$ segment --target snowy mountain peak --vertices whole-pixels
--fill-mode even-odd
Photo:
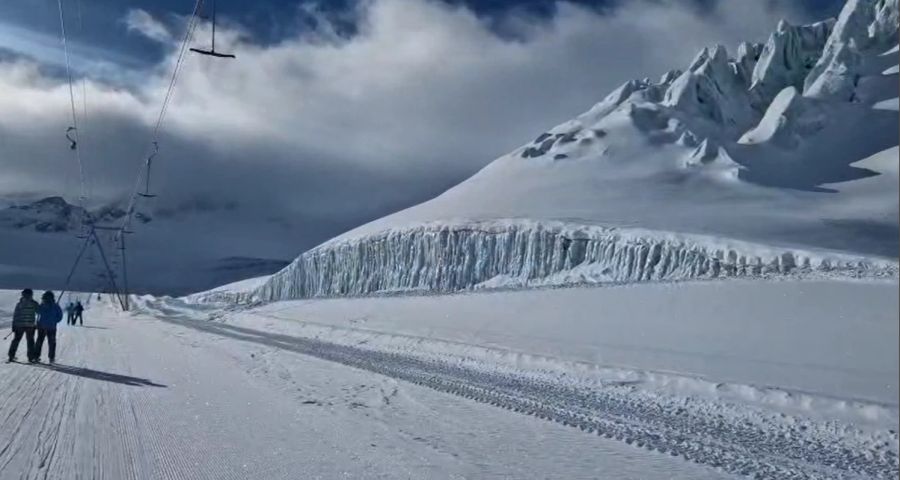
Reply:
[[[736,68],[732,68],[732,63],[724,46],[718,45],[703,50],[695,59],[687,71],[677,78],[667,90],[662,105],[669,107],[696,118],[707,120],[729,129],[752,121],[753,113],[746,99],[745,86]]]
[[[834,20],[825,21],[805,26],[793,26],[782,20],[776,32],[771,34],[761,52],[752,74],[750,89],[755,106],[764,108],[783,89],[789,87],[802,87],[804,81],[818,59],[834,25]]]
[[[898,0],[849,0],[837,20],[820,57],[804,82],[804,95],[819,98],[833,98],[841,100],[851,100],[860,78],[866,72],[860,69],[863,55],[872,50],[879,51],[896,45],[898,37]]]

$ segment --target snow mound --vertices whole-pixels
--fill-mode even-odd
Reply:
[[[640,230],[628,230],[557,223],[553,224],[511,220],[501,222],[422,225],[385,232],[371,236],[327,244],[303,254],[287,268],[276,274],[253,294],[262,301],[317,297],[369,295],[379,293],[424,291],[447,293],[476,288],[526,287],[586,283],[618,283],[744,277],[819,275],[861,277],[897,277],[898,263],[830,253],[775,248],[741,242]]]
[[[214,303],[243,303],[245,299],[249,298],[252,293],[263,285],[270,279],[270,275],[256,277],[243,280],[224,285],[210,290],[193,294],[183,297],[187,301],[191,303],[201,304]]]

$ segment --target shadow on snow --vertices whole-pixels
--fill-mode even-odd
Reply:
[[[158,384],[150,380],[142,378],[94,370],[89,368],[72,366],[60,364],[45,365],[39,363],[39,367],[66,374],[97,380],[121,384],[131,386],[143,387],[144,386],[167,388],[167,385]]]

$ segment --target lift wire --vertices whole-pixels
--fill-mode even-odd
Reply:
[[[82,75],[81,81],[82,99],[82,122],[81,120],[82,129],[84,129],[88,121],[87,86],[86,88],[87,79],[87,75]],[[84,38],[84,26],[82,10],[82,0],[76,0],[76,8],[78,23],[78,32],[83,41]],[[90,178],[86,178],[86,187],[88,198],[90,198],[93,194],[93,186]]]
[[[94,234],[92,220],[89,216],[86,206],[87,202],[85,171],[78,144],[80,140],[78,125],[78,118],[75,99],[74,86],[65,20],[63,0],[57,0],[59,14],[61,41],[64,54],[70,104],[72,124],[66,129],[66,138],[71,142],[70,149],[74,151],[79,171],[79,180],[80,186],[79,205],[82,210],[81,227],[83,232],[86,223],[91,227],[90,234],[86,236],[85,241],[75,259],[66,280],[60,296],[60,300],[69,288],[72,278],[83,255],[91,243]]]
[[[97,233],[98,229],[111,230],[115,231],[115,241],[121,245],[123,278],[126,282],[124,256],[124,238],[134,214],[136,200],[139,196],[150,197],[149,186],[152,160],[158,150],[158,143],[161,129],[174,93],[175,88],[186,54],[189,50],[188,46],[199,23],[199,13],[204,0],[196,0],[172,73],[153,132],[151,143],[152,153],[147,156],[143,168],[139,169],[134,189],[131,195],[126,213],[120,227],[101,227],[94,224],[93,219],[88,217],[83,224],[88,230],[84,237],[85,242],[75,259],[66,280],[61,297],[67,292],[74,274],[86,250],[92,245],[97,246],[113,290],[124,309],[128,309],[127,289],[124,293],[119,290],[109,262]],[[85,206],[87,199],[84,167],[78,149],[79,136],[75,97],[66,32],[62,0],[58,0],[62,40],[66,63],[66,70],[68,79],[72,120],[73,124],[66,133],[72,143],[71,147],[75,152],[79,167],[81,190],[80,202],[85,215],[88,215]],[[86,83],[82,83],[84,120],[87,116]],[[148,188],[144,195],[139,195],[142,183]],[[79,22],[82,22],[80,0],[78,4]]]
[[[79,204],[87,215],[85,207],[87,200],[85,173],[84,165],[82,161],[78,147],[79,139],[78,122],[70,57],[66,32],[64,15],[63,0],[57,0],[58,5],[61,34],[65,60],[65,64],[68,83],[71,110],[72,124],[67,130],[66,135],[72,143],[70,147],[74,151],[79,170],[80,191]],[[72,137],[68,137],[71,131]]]
[[[158,143],[161,129],[170,104],[185,57],[188,50],[188,46],[195,30],[199,23],[199,13],[204,0],[196,0],[195,5],[182,41],[165,96],[154,128],[150,147],[145,155],[146,159],[138,173],[134,188],[130,197],[126,213],[121,225],[121,231],[117,234],[120,236],[129,228],[135,210],[136,203],[142,185],[149,185],[153,157],[158,153]]]
[[[184,59],[189,48],[188,46],[195,30],[199,23],[199,13],[204,0],[196,0],[195,7],[180,47],[178,56],[170,81],[169,86],[160,111],[159,117],[155,126],[153,134],[153,140],[157,142],[162,124],[167,112],[181,69]]]

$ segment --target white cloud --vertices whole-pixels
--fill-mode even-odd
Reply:
[[[468,9],[425,0],[372,0],[359,7],[360,32],[350,40],[339,40],[326,27],[264,47],[249,41],[244,33],[220,27],[216,46],[237,53],[236,61],[191,56],[186,64],[168,117],[156,174],[171,202],[196,194],[215,196],[283,215],[297,215],[314,221],[360,220],[435,194],[548,127],[584,111],[621,82],[684,66],[703,45],[720,42],[732,47],[741,39],[762,40],[786,12],[770,10],[769,2],[720,0],[715,11],[701,17],[676,1],[633,0],[606,16],[568,3],[560,3],[557,17],[543,24],[523,16],[505,19],[518,34],[515,40],[501,38]],[[21,63],[0,64],[0,168],[9,173],[0,178],[0,194],[21,191],[71,192],[73,167],[64,139],[68,90]],[[168,80],[171,57],[132,92],[89,83],[84,152],[96,194],[114,197],[130,187]],[[171,32],[144,11],[133,10],[127,20],[129,27],[157,41],[173,43]],[[197,31],[197,43],[207,42],[209,31]]]
[[[162,43],[169,43],[173,41],[172,34],[165,25],[156,19],[143,9],[131,9],[126,16],[124,21],[129,32],[136,32],[152,40]]]

